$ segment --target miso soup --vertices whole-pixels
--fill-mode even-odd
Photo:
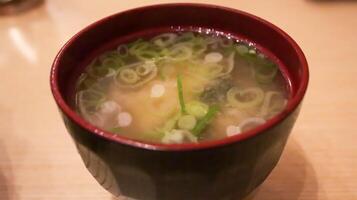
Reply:
[[[127,137],[143,141],[156,142],[169,144],[192,143],[210,140],[215,140],[236,135],[265,123],[269,119],[283,110],[287,102],[288,97],[287,84],[276,62],[260,51],[253,45],[244,41],[214,32],[207,33],[187,32],[182,31],[165,33],[149,38],[142,38],[119,45],[115,48],[101,54],[92,60],[81,75],[77,83],[76,94],[76,107],[79,114],[90,123],[104,130]]]

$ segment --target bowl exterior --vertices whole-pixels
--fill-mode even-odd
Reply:
[[[93,134],[84,129],[65,115],[62,115],[68,130],[74,140],[85,165],[90,172],[102,186],[116,196],[122,195],[137,199],[150,200],[215,200],[219,199],[236,200],[242,199],[262,183],[277,164],[299,111],[297,110],[278,125],[263,133],[243,141],[225,146],[201,150],[177,152],[142,149],[114,142]]]

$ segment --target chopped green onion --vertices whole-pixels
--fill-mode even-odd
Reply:
[[[159,57],[164,58],[166,58],[168,56],[169,52],[168,48],[162,48],[162,49],[159,53]]]
[[[231,53],[236,51],[236,49],[234,45],[231,46],[224,49],[223,50],[222,55],[223,53],[224,57],[230,55]]]
[[[200,119],[200,118],[204,117],[207,113],[209,109],[209,106],[206,104],[202,102],[196,101],[192,101],[188,103],[187,102],[186,109],[188,114],[195,116],[195,117]]]
[[[275,64],[271,63],[271,64],[260,65],[260,66],[256,68],[255,74],[255,78],[257,81],[258,82],[263,84],[268,83],[270,83],[275,77],[277,73],[278,69],[278,68]]]
[[[182,60],[186,60],[192,57],[192,49],[189,45],[181,43],[176,45],[175,45],[171,47],[168,51],[167,56],[171,59],[177,61]]]
[[[195,35],[191,32],[187,32],[185,33],[184,33],[181,35],[177,37],[176,41],[177,43],[184,42],[190,42],[195,39]]]
[[[127,68],[125,69],[124,69],[119,72],[119,76],[120,80],[128,84],[132,84],[136,83],[139,79],[139,78],[136,72],[132,69]]]
[[[225,72],[222,73],[223,76],[228,74],[232,72],[234,68],[235,64],[234,61],[235,63],[235,52],[230,52],[232,53],[228,56],[227,61],[226,68]]]
[[[129,50],[127,46],[125,45],[119,45],[117,48],[118,55],[123,58],[127,57],[129,54]]]
[[[260,59],[266,59],[266,56],[264,54],[260,53],[258,53],[257,57]]]
[[[124,65],[124,63],[121,59],[117,58],[105,58],[104,60],[103,58],[102,65],[105,68],[110,68],[117,69],[122,66]]]
[[[76,101],[79,109],[79,112],[84,115],[86,114],[84,113],[91,113],[96,111],[101,103],[105,100],[105,96],[101,92],[91,89],[86,89],[88,90],[83,90],[77,93],[76,97]]]
[[[181,130],[173,129],[172,131],[168,132],[165,133],[161,141],[166,144],[180,144],[186,142],[192,142],[196,143],[197,141],[197,137],[196,137],[189,132],[190,131],[185,130]]]
[[[208,75],[214,78],[225,76],[229,74],[233,71],[234,67],[235,56],[235,52],[231,52],[231,53],[225,60],[225,61],[224,65],[219,64],[215,63],[207,64],[209,71]]]
[[[251,117],[253,118],[248,118],[241,122],[240,122],[239,126],[241,130],[242,131],[246,131],[250,129],[252,129],[256,127],[265,123],[266,121],[265,119],[257,117]]]
[[[186,130],[192,130],[195,126],[197,122],[196,118],[192,115],[184,115],[180,117],[177,123],[178,127],[178,128]]]
[[[129,47],[129,53],[132,55],[137,55],[137,52],[144,51],[148,49],[149,49],[150,45],[148,42],[140,40],[139,42],[139,40],[135,42]]]
[[[83,81],[83,84],[86,89],[93,85],[96,81],[94,78],[89,77],[87,78]]]
[[[282,93],[274,91],[268,91],[265,95],[263,104],[262,104],[259,116],[266,118],[270,118],[271,116],[280,112],[283,110],[287,102],[287,100],[283,95]]]
[[[137,41],[129,47],[129,53],[132,55],[136,56],[138,59],[143,60],[149,60],[157,58],[159,55],[159,54],[153,47],[149,42],[145,41]]]
[[[193,40],[192,46],[193,54],[198,55],[199,55],[206,51],[207,49],[207,45],[206,41],[202,38],[195,38],[197,39]]]
[[[152,41],[154,44],[160,47],[166,47],[174,43],[174,42],[177,37],[177,35],[173,33],[166,33],[159,35],[153,38]]]
[[[236,51],[237,49],[238,54],[243,55],[247,54],[249,50],[247,46],[243,44],[240,44],[236,46]]]
[[[136,88],[141,86],[145,84],[153,79],[157,76],[158,70],[155,64],[153,62],[152,69],[149,73],[144,76],[139,76],[136,71],[136,68],[141,65],[143,65],[143,62],[138,62],[140,63],[136,63],[130,64],[122,67],[118,70],[115,80],[114,78],[115,83],[118,87],[125,88]]]
[[[256,107],[262,103],[264,98],[264,93],[262,89],[255,87],[245,89],[241,90],[235,87],[234,87],[227,91],[227,100],[229,104],[235,107],[241,108],[244,109]]]
[[[193,135],[198,135],[209,125],[211,121],[215,116],[218,113],[219,109],[217,105],[212,105],[214,106],[211,106],[205,116],[200,120],[198,122],[192,131]]]
[[[163,127],[160,129],[158,130],[161,132],[168,132],[175,128],[178,120],[181,116],[181,113],[179,113],[175,115],[174,116],[167,120]]]
[[[88,101],[89,103],[89,101],[102,102],[100,101],[104,99],[104,94],[98,91],[92,89],[88,89],[88,90],[81,91],[80,94],[81,98],[80,99],[84,101]]]
[[[247,52],[252,55],[256,55],[257,53],[255,49],[251,49]]]
[[[136,52],[135,53],[136,57],[141,60],[151,60],[157,58],[159,55],[160,54],[153,50],[141,50]]]
[[[209,45],[216,45],[218,43],[219,39],[219,38],[212,36],[205,36],[204,39],[206,44]]]
[[[87,89],[91,86],[96,82],[96,79],[92,77],[87,74],[83,74],[79,77],[78,84],[78,88],[81,89]]]
[[[147,62],[141,65],[137,66],[135,70],[138,75],[140,76],[144,76],[148,74],[154,69],[155,65],[155,64],[151,62]]]
[[[177,84],[178,94],[181,111],[181,113],[184,114],[186,113],[186,110],[184,100],[183,92],[182,79],[180,74],[178,75],[177,76]]]

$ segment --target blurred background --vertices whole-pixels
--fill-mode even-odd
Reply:
[[[181,1],[145,0],[121,1],[114,0],[98,1],[68,0],[0,0],[0,200],[75,200],[79,199],[94,200],[112,200],[111,195],[99,186],[84,167],[69,135],[67,134],[51,94],[49,86],[49,72],[54,57],[64,43],[77,32],[94,21],[114,13],[140,6]],[[276,168],[252,199],[257,200],[357,200],[357,77],[357,1],[349,0],[253,0],[249,1],[237,0],[201,0],[189,2],[216,4],[243,10],[268,20],[281,28],[294,38],[306,54],[310,67],[311,78],[308,92],[300,115],[281,160]]]

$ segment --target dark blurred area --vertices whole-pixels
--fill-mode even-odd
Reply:
[[[40,5],[44,3],[44,0],[0,0],[0,15],[10,15],[19,14],[27,11]]]

